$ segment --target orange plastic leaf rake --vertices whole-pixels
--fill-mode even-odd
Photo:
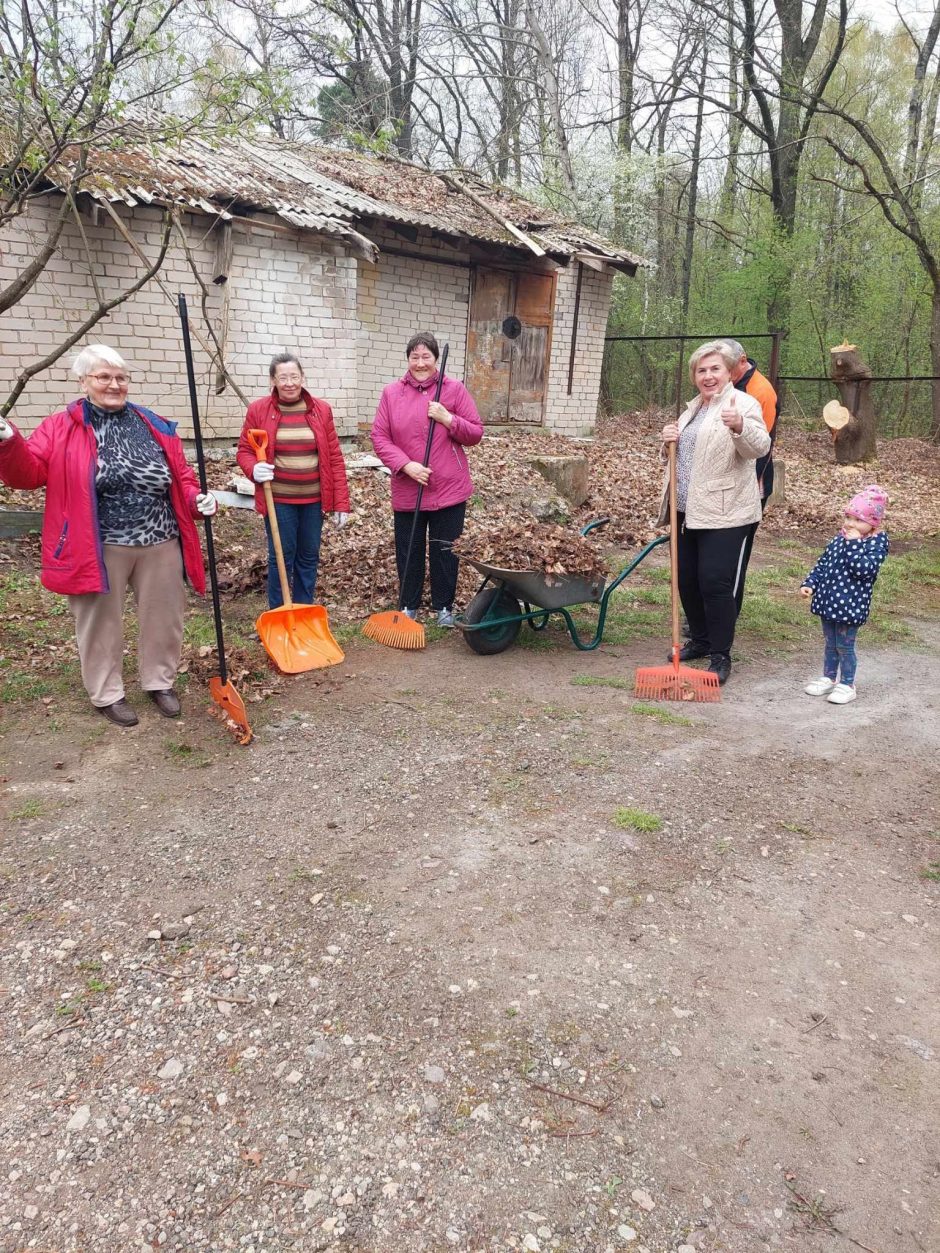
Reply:
[[[420,650],[426,647],[425,627],[399,610],[391,610],[371,615],[362,628],[364,635],[384,645],[394,648]]]
[[[680,664],[677,528],[676,487],[676,444],[672,441],[668,446],[669,468],[671,600],[672,651],[670,664],[636,669],[634,695],[638,698],[648,700],[673,700],[695,702],[716,702],[721,699],[718,678],[715,673]]]
[[[720,698],[718,678],[715,673],[680,664],[678,660],[679,646],[674,646],[672,663],[662,666],[640,668],[636,671],[634,694],[637,698],[647,700],[671,700],[705,702],[717,702]]]

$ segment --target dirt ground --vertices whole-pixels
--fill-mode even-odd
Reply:
[[[939,631],[920,621],[918,648],[860,648],[860,700],[842,709],[801,693],[820,663],[815,649],[742,659],[717,705],[637,707],[628,688],[577,683],[585,677],[631,681],[636,665],[658,664],[662,648],[646,641],[580,655],[572,647],[477,657],[454,635],[411,654],[353,639],[342,668],[289,680],[261,710],[255,744],[241,749],[208,714],[204,688],[188,691],[182,723],[167,723],[130,688],[142,724],[123,732],[94,716],[79,693],[6,717],[1,734],[4,834],[0,851],[3,1143],[7,1182],[0,1200],[0,1250],[82,1250],[529,1250],[741,1253],[851,1249],[898,1253],[940,1249],[940,916]]]

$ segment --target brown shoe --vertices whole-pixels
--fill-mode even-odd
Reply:
[[[116,725],[127,728],[137,725],[139,720],[135,712],[125,699],[121,699],[107,706],[97,707],[99,713]]]
[[[172,689],[165,690],[150,690],[147,694],[157,707],[161,715],[168,718],[180,717],[181,707],[179,699]]]

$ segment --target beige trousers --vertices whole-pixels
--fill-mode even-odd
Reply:
[[[145,691],[173,688],[181,655],[185,594],[181,548],[177,538],[150,546],[103,545],[103,555],[111,591],[67,597],[74,616],[83,683],[93,704],[99,708],[123,699],[123,617],[127,586],[132,588],[137,606],[139,631],[137,652],[140,687]]]

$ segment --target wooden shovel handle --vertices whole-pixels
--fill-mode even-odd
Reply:
[[[276,559],[284,607],[289,609],[293,608],[273,497],[271,482],[266,480],[262,485]],[[247,434],[248,442],[259,461],[267,461],[267,453],[268,437],[266,431],[259,429],[248,429]]]
[[[673,658],[676,665],[680,646],[678,575],[678,538],[677,515],[677,441],[670,441],[667,446],[669,474],[670,565],[671,581],[671,621]]]

